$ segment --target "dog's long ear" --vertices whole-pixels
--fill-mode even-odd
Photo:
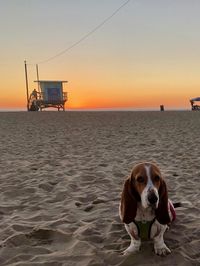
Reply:
[[[131,176],[128,178],[127,178],[124,184],[122,193],[121,198],[121,216],[122,222],[128,224],[134,221],[136,215],[137,209],[137,200],[140,200],[140,198],[134,187],[133,181],[131,177]]]
[[[161,184],[159,190],[159,204],[157,209],[156,210],[156,218],[160,224],[169,224],[170,222],[170,220],[168,208],[168,193],[166,184],[164,180],[162,178]]]

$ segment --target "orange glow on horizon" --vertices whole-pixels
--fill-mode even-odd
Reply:
[[[171,108],[176,107],[184,108],[182,107],[188,108],[189,106],[189,100],[185,97],[184,96],[180,98],[166,97],[165,98],[157,96],[159,97],[148,98],[138,97],[137,100],[131,99],[127,100],[119,99],[112,100],[99,98],[98,99],[94,97],[95,98],[84,99],[77,101],[72,99],[66,104],[67,108],[74,109],[88,109],[109,108],[158,108],[162,104]]]
[[[70,93],[68,101],[66,103],[66,109],[91,109],[108,108],[112,109],[117,108],[158,108],[162,104],[170,108],[176,107],[185,108],[190,108],[189,100],[192,96],[187,93],[180,95],[178,93],[170,94],[165,93],[161,94],[154,93],[150,90],[148,94],[145,95],[144,91],[138,90],[138,93],[131,92],[128,96],[128,94],[123,95],[123,93],[112,93],[112,91],[105,93],[99,93],[93,96],[91,93],[85,94],[86,93],[76,92]],[[14,98],[9,95],[2,98],[0,104],[0,109],[6,109],[15,108],[26,109],[26,95],[21,94]]]
[[[150,84],[147,86],[146,81],[136,84],[133,83],[130,87],[131,81],[129,80],[125,82],[123,88],[121,84],[108,84],[108,81],[104,83],[96,82],[92,79],[84,81],[83,84],[76,80],[76,82],[71,82],[64,87],[64,91],[68,91],[68,100],[65,105],[67,109],[75,110],[76,109],[99,109],[104,108],[108,109],[139,108],[158,108],[162,104],[167,108],[183,108],[190,109],[189,98],[200,96],[197,94],[198,88],[198,84],[193,84],[192,89],[189,84],[179,85],[181,84],[160,83]],[[0,105],[0,109],[13,109],[17,108],[26,110],[26,93],[25,86],[22,79],[20,89],[15,88],[15,90],[6,88],[5,91],[1,93]],[[30,83],[29,94],[35,86],[35,83]],[[105,85],[108,86],[106,89]],[[13,88],[14,84],[12,84]]]

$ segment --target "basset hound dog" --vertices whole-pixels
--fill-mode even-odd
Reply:
[[[124,254],[133,253],[139,251],[141,244],[141,240],[146,239],[152,239],[154,243],[154,250],[157,255],[165,256],[171,252],[164,242],[163,236],[170,223],[176,219],[175,207],[178,207],[179,203],[173,205],[171,201],[168,198],[168,193],[166,184],[158,167],[154,164],[146,162],[135,165],[130,175],[126,180],[123,187],[119,211],[120,217],[125,226],[126,229],[131,238],[130,246],[124,251]]]

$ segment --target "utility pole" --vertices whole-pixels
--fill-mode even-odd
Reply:
[[[38,88],[38,92],[40,92],[39,79],[39,73],[38,68],[38,64],[36,64],[36,68],[37,78]]]
[[[29,98],[28,83],[27,68],[26,59],[24,62],[25,69],[25,73],[26,87],[27,102],[27,111],[29,111]]]

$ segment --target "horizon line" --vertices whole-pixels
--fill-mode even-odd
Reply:
[[[140,107],[142,108],[124,107],[120,108],[116,107],[114,108],[65,108],[65,111],[70,112],[85,112],[89,111],[93,112],[108,111],[145,111],[161,111],[160,108],[156,108],[154,107],[150,108]],[[0,112],[28,112],[26,108],[0,108]],[[170,108],[165,108],[164,112],[165,111],[188,111],[192,110],[190,108],[182,107],[168,107]],[[57,111],[57,109],[51,108],[47,108],[47,109],[42,111],[42,112],[51,111]]]

